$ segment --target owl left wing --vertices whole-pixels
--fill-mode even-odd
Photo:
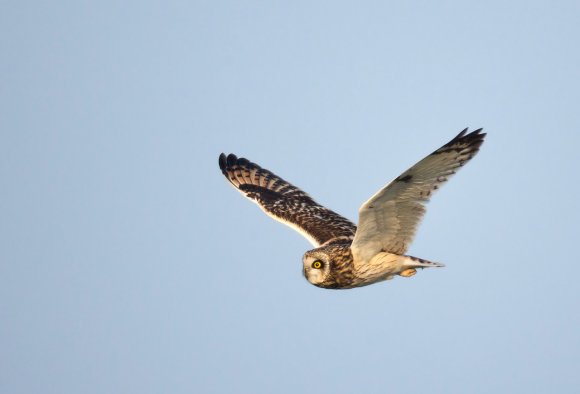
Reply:
[[[436,190],[453,175],[467,162],[476,155],[486,135],[479,129],[467,134],[466,128],[452,140],[423,159],[402,174],[378,192],[359,208],[359,225],[351,247],[355,262],[365,263],[380,251],[398,254],[404,254],[413,239],[417,228],[426,210],[425,205]]]
[[[356,229],[355,225],[347,219],[315,202],[309,195],[271,172],[244,158],[239,158],[233,154],[226,155],[222,153],[219,157],[219,165],[222,172],[231,184],[246,197],[258,204],[265,213],[276,220],[291,227],[303,235],[316,247],[334,242],[349,241],[353,239]]]

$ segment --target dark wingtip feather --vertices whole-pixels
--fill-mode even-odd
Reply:
[[[251,167],[259,167],[245,158],[239,158],[234,154],[227,154],[221,153],[219,157],[219,165],[221,170],[225,173],[229,168],[234,166]]]
[[[468,128],[466,128],[462,130],[454,139],[455,140],[456,140],[464,136],[468,130]]]
[[[479,147],[483,142],[486,135],[486,133],[482,133],[483,128],[479,128],[463,137],[463,140],[470,145]]]
[[[467,134],[468,128],[463,129],[458,135],[446,144],[440,149],[447,148],[456,144],[461,143],[465,143],[469,145],[481,145],[486,134],[480,132],[484,129],[480,128]]]
[[[223,153],[221,153],[219,157],[219,166],[222,171],[224,171],[226,166],[226,155]]]
[[[226,160],[227,166],[233,166],[237,163],[238,159],[236,155],[232,154],[228,154]]]

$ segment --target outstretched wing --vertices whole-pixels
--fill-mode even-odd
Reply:
[[[315,247],[335,242],[348,241],[353,239],[356,227],[353,223],[334,212],[318,204],[306,193],[271,172],[244,158],[238,158],[232,154],[226,155],[222,153],[219,158],[219,165],[222,172],[232,185],[248,198],[258,204],[265,213],[275,219],[291,227],[306,237]]]
[[[434,191],[477,153],[484,139],[485,134],[479,129],[467,134],[466,128],[452,140],[410,168],[378,192],[359,208],[359,222],[357,231],[351,247],[355,261],[364,263],[381,251],[399,254],[403,254],[408,248],[413,239],[418,226],[426,210],[425,205],[429,200]]]

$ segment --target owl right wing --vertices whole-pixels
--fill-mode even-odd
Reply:
[[[365,262],[381,251],[399,254],[404,254],[414,237],[418,226],[426,210],[426,204],[434,192],[466,163],[477,154],[486,134],[479,129],[467,134],[467,128],[449,142],[417,163],[379,191],[359,208],[359,223],[357,232],[351,247],[355,261]]]
[[[222,153],[219,157],[219,165],[222,172],[231,184],[246,197],[258,204],[261,209],[269,216],[280,222],[289,226],[305,236],[315,247],[336,242],[350,242],[354,237],[356,226],[349,220],[315,202],[309,195],[271,172],[244,158],[239,158],[233,154],[226,155]]]

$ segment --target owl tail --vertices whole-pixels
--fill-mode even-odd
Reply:
[[[406,256],[406,254],[403,258],[402,270],[399,273],[400,276],[406,277],[410,277],[416,274],[416,269],[419,268],[440,267],[444,267],[444,265],[440,263],[433,262],[411,256]]]
[[[407,268],[418,268],[441,267],[445,267],[445,265],[440,263],[428,261],[428,260],[423,259],[411,256],[405,255],[405,259],[403,263],[403,266]]]

